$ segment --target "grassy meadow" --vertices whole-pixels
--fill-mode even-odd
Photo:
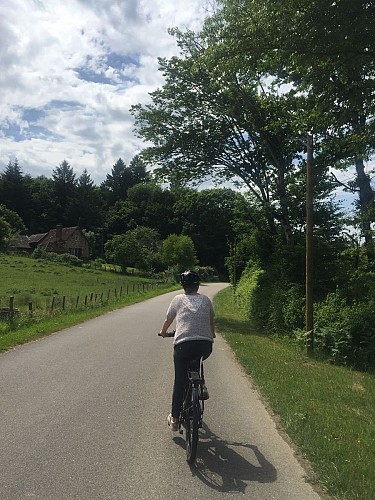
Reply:
[[[315,479],[332,498],[343,500],[374,500],[375,492],[375,374],[364,373],[337,366],[306,356],[299,347],[284,339],[275,339],[261,335],[252,329],[251,324],[236,307],[232,290],[228,288],[218,294],[215,298],[215,305],[218,329],[230,345],[244,369],[253,379],[263,397],[275,414],[281,428],[287,432],[302,454],[312,464]]]
[[[14,306],[21,313],[15,316],[13,321],[0,320],[0,352],[15,346],[93,317],[113,309],[137,302],[177,288],[175,285],[159,283],[152,279],[86,267],[75,267],[29,257],[0,254],[0,308],[9,307],[10,296],[14,296]],[[32,301],[32,315],[29,314],[28,303]],[[53,300],[55,310],[50,309]]]
[[[71,302],[76,303],[77,296],[82,300],[87,296],[103,294],[107,296],[109,290],[119,292],[122,286],[124,292],[127,285],[133,292],[133,287],[140,283],[152,283],[154,280],[86,267],[76,267],[35,259],[28,257],[0,254],[0,306],[5,307],[9,305],[9,297],[14,295],[15,307],[21,309],[26,308],[29,301],[32,301],[34,309],[46,309],[50,306],[52,297],[60,298],[64,296]]]

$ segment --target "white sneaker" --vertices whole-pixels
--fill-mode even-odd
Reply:
[[[174,418],[170,413],[167,418],[168,426],[170,426],[172,431],[176,432],[178,429],[178,418]]]

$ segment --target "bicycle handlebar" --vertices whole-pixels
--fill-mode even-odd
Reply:
[[[165,336],[164,337],[168,337],[174,337],[175,333],[175,331],[171,331],[173,332],[166,332]],[[163,337],[161,334],[159,332],[158,335],[159,336]]]

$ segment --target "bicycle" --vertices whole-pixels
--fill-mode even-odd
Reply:
[[[187,378],[184,390],[182,408],[179,419],[178,427],[180,434],[184,434],[183,427],[185,430],[185,434],[187,461],[190,464],[194,463],[196,458],[199,436],[199,428],[202,428],[204,408],[204,393],[205,389],[204,382],[203,357],[196,359],[189,360],[187,371]],[[175,332],[168,332],[166,337],[173,337]]]

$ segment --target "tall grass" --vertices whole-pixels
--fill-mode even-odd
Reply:
[[[344,500],[373,500],[375,496],[375,469],[374,465],[375,447],[375,374],[356,371],[343,367],[334,366],[325,362],[309,358],[296,345],[285,339],[270,338],[255,331],[236,306],[231,288],[218,293],[215,299],[218,328],[234,351],[246,372],[252,376],[261,393],[279,417],[280,424],[311,463],[319,481],[333,498]]]

